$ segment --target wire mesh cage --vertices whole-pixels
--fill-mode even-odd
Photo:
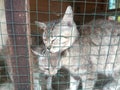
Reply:
[[[120,53],[119,41],[120,33],[120,12],[120,0],[0,0],[0,90],[120,90],[120,59],[119,61]]]

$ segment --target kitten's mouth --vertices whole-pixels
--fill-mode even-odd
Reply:
[[[54,50],[56,49],[52,50],[52,49],[48,52],[53,53],[61,52],[58,50]]]
[[[48,54],[49,53],[53,53],[51,51],[47,49]]]
[[[52,54],[57,53],[50,50],[48,50],[46,51],[50,54]]]
[[[52,47],[48,48],[50,47],[47,47],[47,51],[50,53],[54,53],[61,52],[60,48]]]

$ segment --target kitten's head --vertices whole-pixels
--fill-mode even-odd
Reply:
[[[53,54],[48,52],[47,50],[46,52],[46,49],[44,45],[42,45],[35,47],[31,47],[32,52],[37,58],[38,69],[39,67],[38,71],[40,68],[41,73],[45,73],[43,74],[52,76],[56,74],[57,72],[61,67],[58,63],[58,59],[59,61],[58,57],[58,53],[53,53]],[[35,70],[37,70],[36,67]]]
[[[78,35],[78,33],[76,25],[73,19],[73,12],[71,6],[68,6],[64,15],[62,19],[56,24],[52,26],[50,27],[52,28],[48,28],[48,27],[45,23],[39,22],[36,21],[37,26],[38,26],[44,30],[43,35],[43,39],[44,43],[49,51],[53,53],[60,52],[61,52],[65,50],[71,46],[74,42],[76,38]]]

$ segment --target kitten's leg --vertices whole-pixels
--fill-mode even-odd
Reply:
[[[95,83],[97,78],[97,75],[95,74],[86,74],[81,76],[82,82],[82,90],[93,90],[94,88]]]
[[[79,85],[79,81],[81,80],[77,80],[72,76],[70,74],[70,89],[66,89],[69,90],[77,90]]]
[[[47,90],[52,90],[52,76],[48,76],[47,81]]]
[[[38,73],[33,73],[33,77],[34,85],[34,90],[41,90],[42,86],[40,84],[40,80],[39,82],[40,77],[39,79],[40,74]],[[44,90],[44,89],[43,88],[43,90]]]

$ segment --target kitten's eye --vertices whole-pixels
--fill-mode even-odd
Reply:
[[[54,38],[52,41],[52,44],[55,40]]]
[[[53,43],[57,38],[58,37],[56,37],[55,37],[51,39]]]
[[[45,70],[49,70],[49,68],[45,68]]]

